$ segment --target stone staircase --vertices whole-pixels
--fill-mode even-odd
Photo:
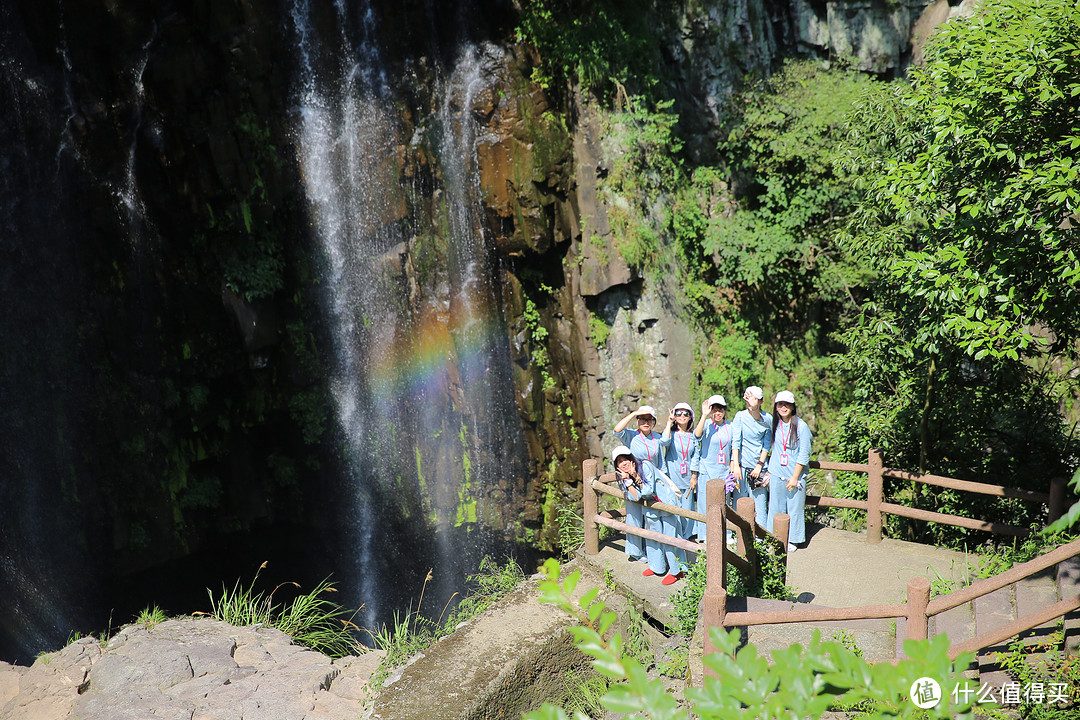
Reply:
[[[1080,557],[1074,557],[1058,565],[940,614],[930,619],[929,632],[933,635],[946,633],[953,645],[1003,627],[1016,620],[1061,600],[1076,596],[1080,591]],[[978,671],[978,681],[998,686],[1010,679],[995,660],[995,654],[1007,652],[1014,641],[1010,639],[998,645],[985,648],[979,652],[971,670]],[[1064,649],[1075,656],[1080,650],[1080,613],[1072,612],[1064,617]],[[1053,620],[1020,635],[1026,645],[1041,644],[1060,628],[1060,620]],[[902,618],[898,623],[897,653],[901,653],[904,622]]]

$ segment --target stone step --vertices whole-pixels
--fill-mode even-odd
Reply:
[[[1080,562],[1074,566],[1047,570],[947,611],[931,619],[929,630],[931,635],[946,633],[952,645],[995,630],[1058,601],[1064,588],[1066,592],[1080,590]],[[972,668],[978,675],[980,682],[998,686],[1012,680],[997,661],[997,654],[1007,653],[1015,640],[1010,639],[980,651]],[[1021,634],[1020,639],[1027,645],[1042,644],[1058,630],[1058,622],[1054,620],[1043,624]],[[897,654],[902,652],[903,626],[898,627]],[[1076,630],[1080,630],[1080,617],[1066,619]]]

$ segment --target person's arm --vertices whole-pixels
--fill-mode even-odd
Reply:
[[[785,486],[788,491],[792,491],[796,489],[803,470],[805,466],[801,463],[796,463],[793,468],[792,474],[788,479]]]
[[[669,409],[669,418],[660,437],[660,441],[661,446],[667,447],[670,445],[672,437],[671,427],[674,420],[674,411]]]
[[[627,426],[633,418],[634,418],[639,414],[639,410],[635,410],[630,413],[620,420],[613,428],[613,432],[617,434],[622,432]]]
[[[690,458],[690,468],[691,472],[690,487],[692,490],[696,489],[700,467],[700,448],[696,438],[692,440],[692,446]]]
[[[762,411],[762,418],[765,422],[766,428],[762,438],[762,447],[757,460],[757,464],[751,474],[753,478],[757,479],[766,468],[766,464],[772,441],[771,416]]]
[[[697,424],[695,425],[694,434],[697,438],[701,438],[703,431],[709,412],[709,406],[706,401],[703,401],[701,414]]]

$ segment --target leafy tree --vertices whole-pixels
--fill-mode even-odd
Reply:
[[[876,170],[853,246],[889,277],[899,295],[917,305],[918,313],[904,312],[918,342],[932,352],[944,343],[956,346],[974,358],[1019,356],[1070,349],[1080,333],[1080,163],[1077,159],[1080,139],[1080,8],[1070,0],[989,0],[973,17],[945,24],[928,46],[925,67],[913,71],[912,86],[866,102],[855,122],[897,142],[889,145]]]
[[[735,96],[730,106],[730,133],[718,146],[732,177],[736,205],[710,223],[701,239],[703,249],[714,257],[718,283],[750,294],[751,303],[764,303],[780,312],[791,307],[796,299],[804,308],[812,300],[852,306],[865,277],[857,266],[849,262],[834,240],[854,209],[857,199],[854,177],[848,167],[836,162],[846,114],[872,81],[858,72],[833,68],[816,61],[789,61],[780,72]]]
[[[789,61],[777,74],[752,84],[731,99],[726,109],[726,135],[717,147],[725,167],[697,167],[672,200],[670,226],[688,272],[683,287],[708,340],[702,355],[702,384],[707,391],[739,394],[747,384],[790,388],[809,400],[803,411],[815,416],[816,431],[826,430],[836,390],[822,371],[821,355],[838,349],[829,336],[862,301],[870,276],[851,260],[835,240],[858,202],[855,172],[838,162],[845,115],[873,81],[857,72],[818,61]]]
[[[991,0],[969,19],[948,23],[928,46],[926,66],[913,72],[912,85],[880,87],[865,96],[850,125],[851,171],[867,181],[867,196],[843,245],[880,277],[858,321],[842,335],[848,351],[837,360],[855,388],[838,442],[842,457],[863,459],[869,445],[884,446],[888,464],[1045,490],[1049,479],[1076,461],[1068,450],[1058,399],[1076,391],[1056,355],[1074,356],[1080,332],[1080,240],[1075,229],[1080,196],[1075,157],[1080,138],[1075,119],[1080,108],[1080,10],[1067,0]],[[892,488],[909,503],[1023,525],[1035,519],[1032,507],[965,499],[919,486]],[[970,533],[947,531],[955,542]]]
[[[609,0],[522,0],[517,40],[529,42],[538,51],[540,61],[533,71],[532,80],[549,92],[560,95],[572,84],[605,100],[614,98],[620,86],[631,85],[631,92],[648,93],[658,85],[656,69],[662,65],[659,59],[653,3],[643,0],[616,2]]]

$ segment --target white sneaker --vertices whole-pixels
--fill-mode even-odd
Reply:
[[[787,548],[788,555],[789,554],[791,554],[797,551],[798,547],[794,544],[792,543],[788,543]]]

